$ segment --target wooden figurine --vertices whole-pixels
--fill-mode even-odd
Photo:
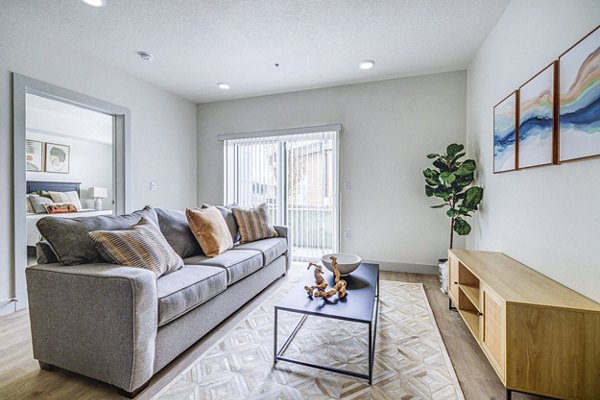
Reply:
[[[334,275],[335,285],[331,290],[325,291],[328,285],[323,276],[323,271],[321,266],[310,262],[307,268],[308,270],[313,265],[315,268],[314,276],[316,285],[310,286],[303,286],[309,297],[325,298],[329,298],[337,293],[340,300],[346,296],[347,281],[340,279],[340,274],[337,265],[337,258],[333,256],[331,258]]]
[[[337,259],[335,256],[331,256],[330,258],[334,275],[335,277],[335,283],[337,284],[340,280],[340,275],[339,270],[337,266]]]
[[[307,268],[307,271],[312,266],[316,267],[315,268],[314,275],[316,285],[320,285],[325,282],[325,280],[323,276],[323,271],[322,266],[319,265],[314,263],[310,262]]]

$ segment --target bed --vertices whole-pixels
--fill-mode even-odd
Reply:
[[[54,214],[40,213],[27,213],[26,218],[27,246],[32,248],[40,239],[40,235],[37,229],[36,224],[40,219],[45,217],[64,218],[87,217],[101,215],[109,215],[114,214],[112,210],[81,209],[80,211],[71,213]],[[79,196],[81,183],[77,182],[62,182],[40,181],[27,181],[26,186],[27,194],[40,191],[68,192],[75,191]]]

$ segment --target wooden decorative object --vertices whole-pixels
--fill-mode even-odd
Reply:
[[[325,282],[325,280],[323,276],[323,271],[322,266],[314,263],[310,262],[307,268],[307,271],[312,266],[316,267],[315,268],[314,275],[316,285],[320,285]]]
[[[333,255],[331,258],[333,271],[335,278],[335,285],[330,291],[324,291],[328,286],[322,275],[322,266],[313,263],[309,263],[308,270],[311,266],[315,266],[315,281],[318,285],[310,286],[305,286],[304,288],[309,296],[320,298],[329,298],[338,293],[338,298],[343,299],[346,294],[347,281],[340,279],[340,274],[337,265],[337,259]]]

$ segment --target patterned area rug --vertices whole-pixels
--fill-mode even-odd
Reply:
[[[429,306],[422,284],[380,280],[380,302],[375,361],[372,386],[365,380],[280,361],[273,365],[273,330],[274,306],[288,291],[291,286],[298,284],[299,276],[295,276],[254,310],[249,316],[156,395],[154,399],[168,400],[285,399],[380,399],[385,400],[432,399],[464,399],[461,389]],[[286,351],[285,356],[367,373],[367,325],[309,316]],[[299,315],[280,311],[278,342],[280,346],[299,320]]]

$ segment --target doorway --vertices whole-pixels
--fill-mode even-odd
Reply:
[[[46,217],[75,218],[125,213],[129,208],[127,202],[128,173],[127,160],[130,111],[125,108],[20,75],[13,74],[13,114],[14,178],[13,182],[14,208],[13,230],[14,250],[14,291],[18,309],[27,308],[27,291],[25,279],[25,267],[36,263],[35,243],[41,239],[35,223],[40,219]]]

